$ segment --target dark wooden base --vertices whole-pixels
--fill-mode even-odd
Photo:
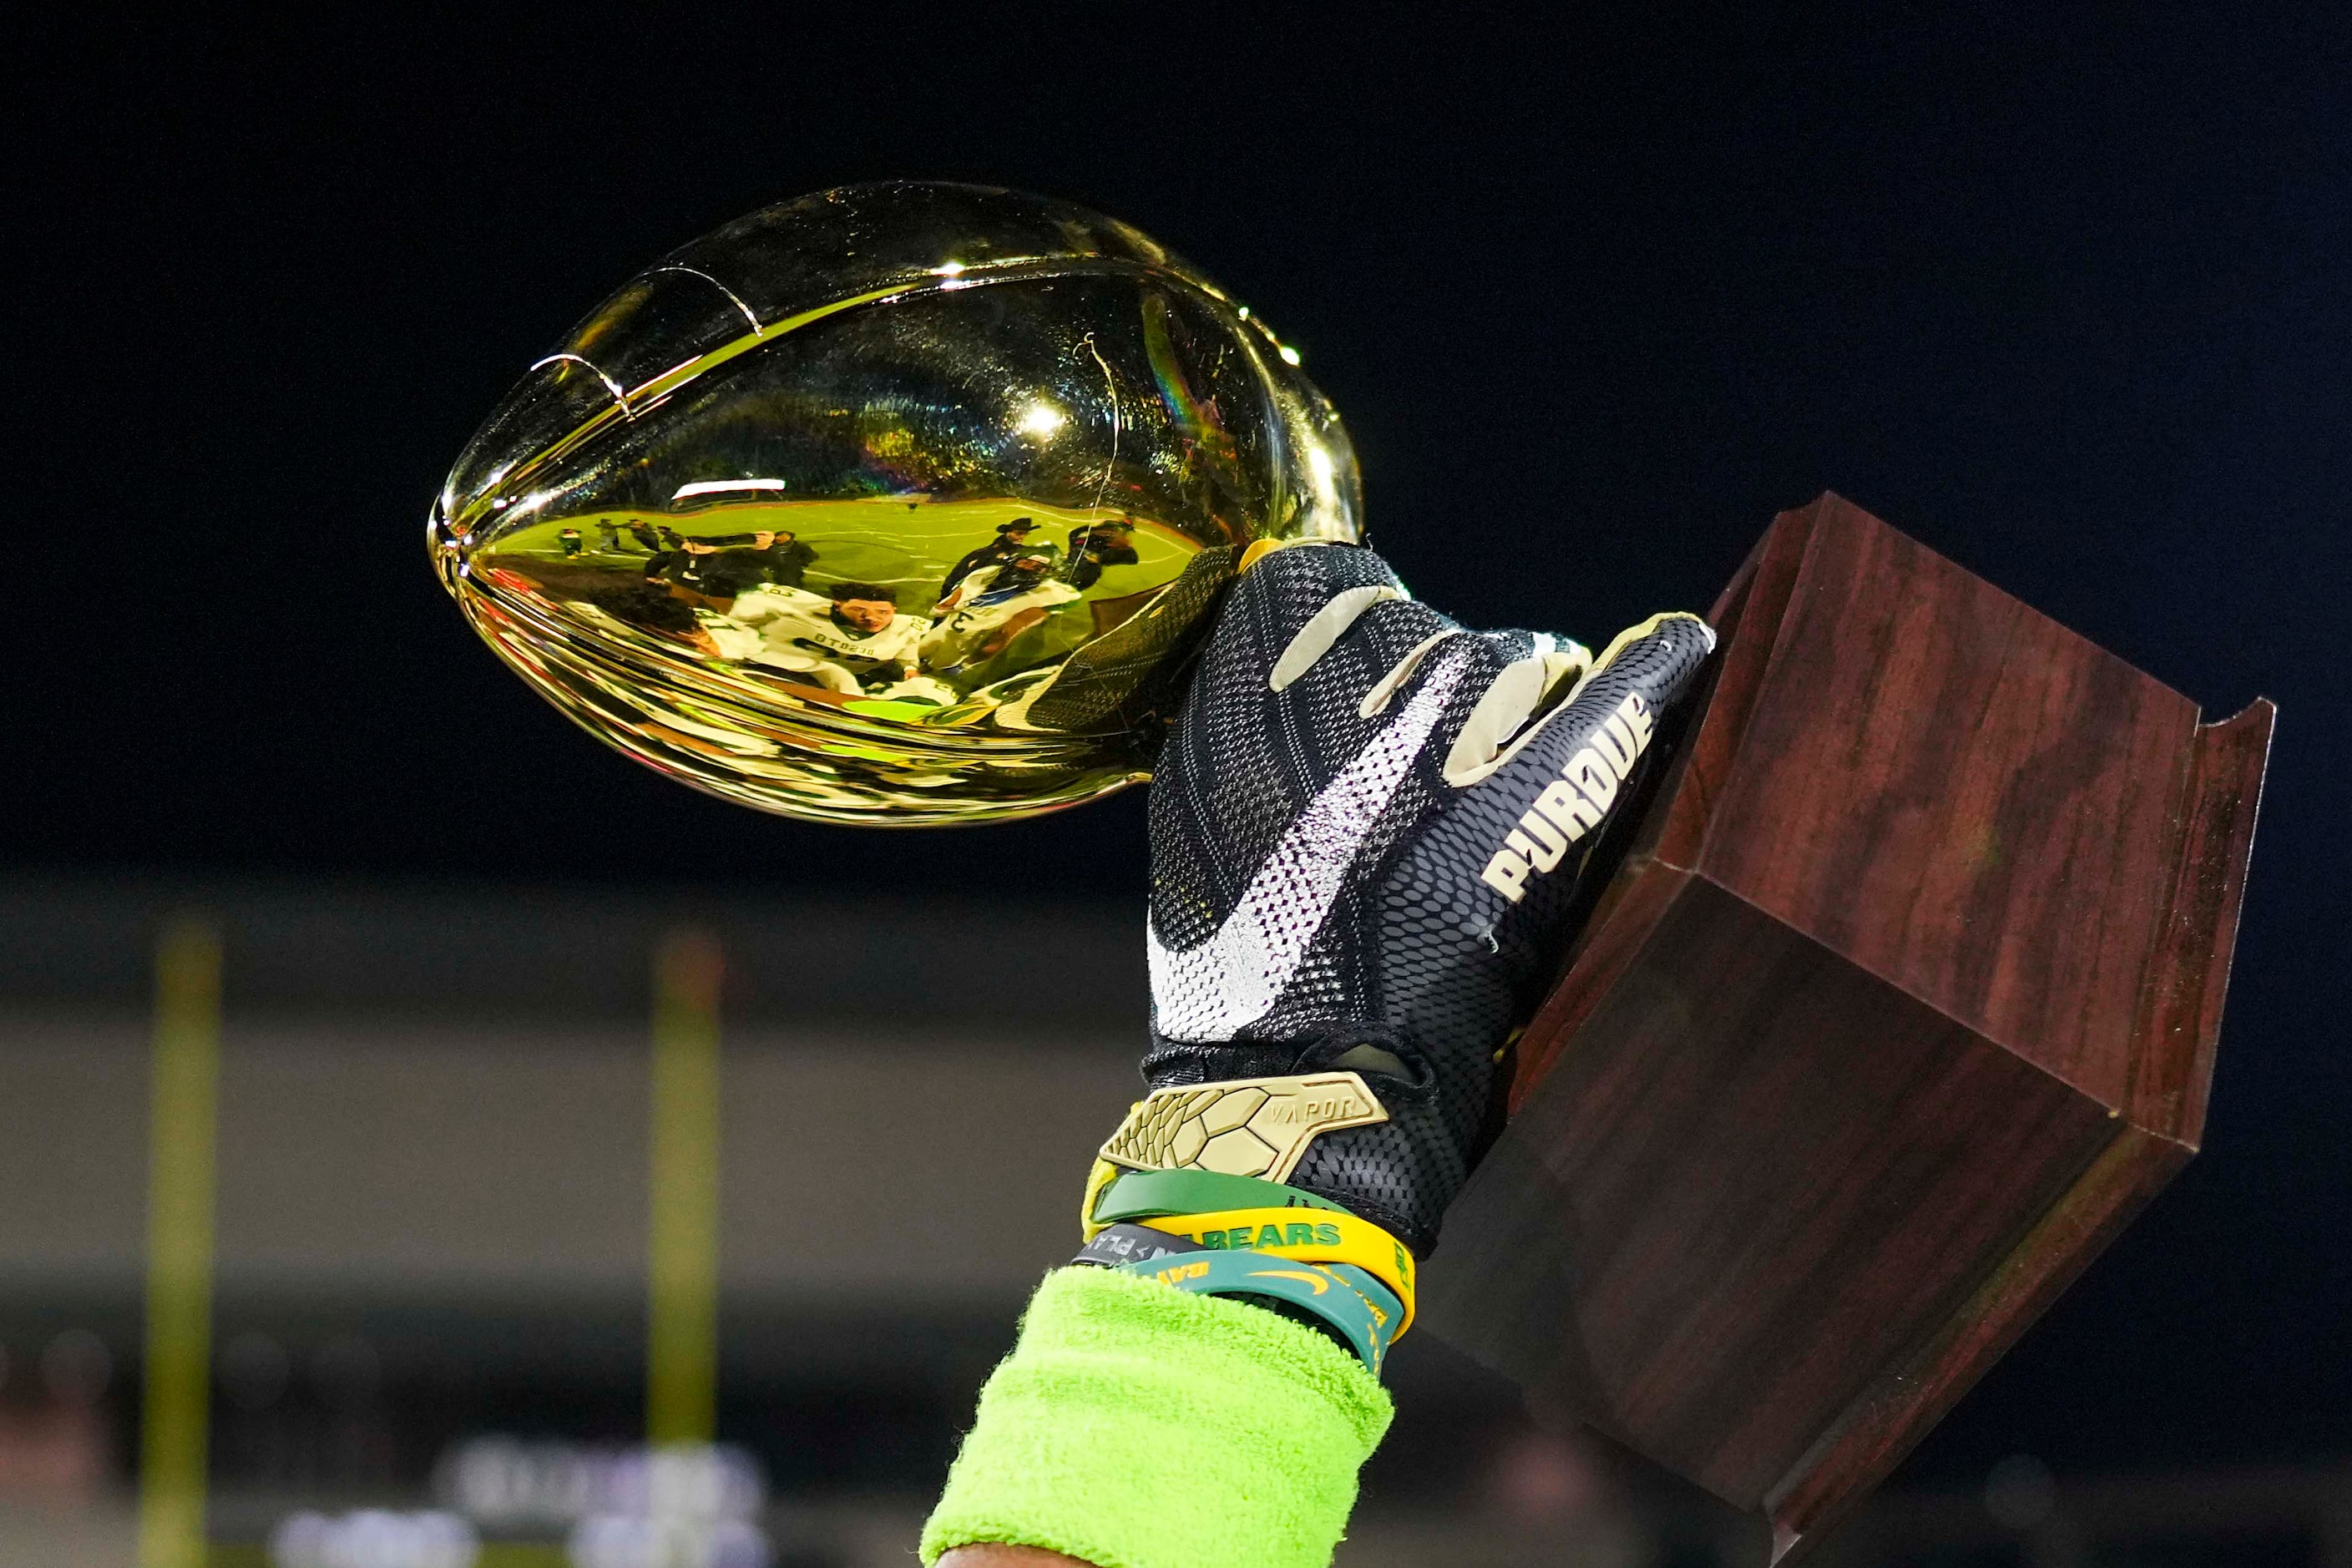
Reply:
[[[1779,1562],[1866,1494],[2196,1149],[2273,713],[2267,700],[2210,727],[2183,698],[1837,497],[1828,496],[1778,519],[1712,612],[1724,641],[1698,705],[1559,983],[1519,1044],[1509,1126],[1454,1209],[1423,1295],[1424,1321],[1525,1387],[1770,1524]]]

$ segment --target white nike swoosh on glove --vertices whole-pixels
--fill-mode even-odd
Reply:
[[[1395,720],[1376,734],[1290,823],[1226,920],[1205,942],[1180,952],[1169,950],[1147,920],[1147,945],[1158,1032],[1167,1038],[1192,1042],[1229,1040],[1240,1029],[1264,1016],[1296,973],[1335,902],[1361,847],[1433,731],[1465,663],[1451,658],[1433,670]]]

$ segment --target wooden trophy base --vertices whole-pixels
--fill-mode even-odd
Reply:
[[[1434,1330],[1617,1440],[1770,1523],[1775,1563],[1800,1552],[1881,1479],[2197,1148],[2274,709],[2265,700],[2213,726],[2185,699],[1834,495],[1777,519],[1713,610],[1721,650],[1560,979],[1519,1043],[1508,1126],[1450,1214],[1422,1312]]]

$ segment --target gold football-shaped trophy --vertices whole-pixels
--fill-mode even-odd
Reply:
[[[583,727],[661,773],[762,810],[833,822],[917,826],[1016,816],[1066,805],[1143,778],[1219,593],[1255,541],[1360,538],[1360,489],[1339,419],[1265,324],[1181,259],[1127,224],[1034,195],[964,185],[900,183],[832,190],[761,210],[680,249],[628,281],[524,375],[460,456],[432,510],[428,539],[437,569],[471,622],[502,658]]]

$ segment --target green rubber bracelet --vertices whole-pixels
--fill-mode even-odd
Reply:
[[[1270,1297],[1305,1309],[1331,1325],[1376,1377],[1403,1315],[1394,1298],[1369,1276],[1346,1265],[1319,1265],[1242,1251],[1185,1254],[1121,1265],[1117,1271],[1160,1281],[1199,1295]],[[1382,1311],[1349,1275],[1359,1275],[1385,1299]]]
[[[1255,1178],[1189,1169],[1167,1171],[1130,1171],[1110,1184],[1098,1198],[1092,1218],[1097,1225],[1170,1215],[1217,1213],[1238,1208],[1303,1207],[1347,1213],[1342,1205],[1298,1189]]]

